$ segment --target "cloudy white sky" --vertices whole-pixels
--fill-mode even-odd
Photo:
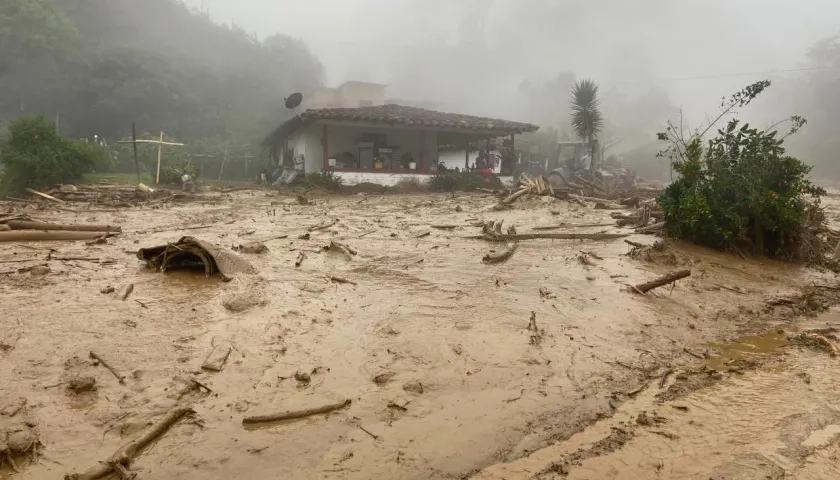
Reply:
[[[663,85],[677,104],[685,106],[705,105],[741,86],[764,77],[780,78],[794,74],[767,75],[762,72],[802,67],[808,47],[819,39],[840,33],[840,0],[591,0],[584,2],[573,0],[187,0],[188,4],[207,9],[215,20],[224,23],[233,22],[263,37],[279,31],[305,40],[327,68],[328,83],[337,84],[349,79],[388,82],[394,95],[427,97],[463,95],[481,96],[484,102],[502,101],[524,80],[540,83],[564,70],[595,78],[603,84],[630,89],[635,85]],[[472,56],[463,39],[480,46]],[[446,49],[460,43],[460,54]],[[481,108],[473,98],[473,111]],[[729,75],[757,72],[762,75]],[[441,57],[451,57],[449,64]]]

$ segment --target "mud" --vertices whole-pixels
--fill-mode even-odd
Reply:
[[[36,461],[22,458],[14,475],[8,466],[0,468],[0,478],[55,478],[89,469],[177,405],[195,408],[195,419],[178,423],[131,465],[144,478],[330,478],[331,479],[462,478],[530,478],[554,464],[563,465],[571,478],[650,478],[651,453],[639,456],[632,462],[621,456],[653,451],[658,462],[679,462],[674,452],[696,452],[699,475],[740,463],[754,465],[756,451],[730,448],[726,441],[768,441],[771,430],[751,427],[742,434],[724,422],[779,421],[796,413],[785,435],[794,458],[810,452],[801,468],[823,471],[808,461],[830,457],[835,431],[830,403],[802,404],[830,387],[825,353],[784,347],[803,366],[773,384],[767,364],[728,372],[733,364],[714,365],[718,346],[745,335],[759,335],[832,305],[836,290],[802,288],[810,284],[833,285],[832,275],[767,260],[746,260],[683,244],[668,245],[693,276],[641,296],[624,291],[626,284],[644,283],[673,269],[665,265],[628,257],[630,247],[621,240],[523,240],[506,263],[482,264],[482,257],[499,246],[476,238],[483,222],[504,220],[520,233],[565,222],[577,233],[628,233],[631,230],[597,225],[612,222],[609,213],[547,198],[518,200],[512,210],[492,211],[495,198],[483,195],[358,195],[314,198],[306,205],[272,192],[242,191],[210,198],[206,203],[168,205],[161,209],[132,208],[114,212],[27,212],[41,221],[121,224],[124,234],[93,245],[66,242],[0,245],[0,260],[23,259],[15,268],[47,263],[52,271],[42,278],[25,272],[0,276],[0,406],[24,399],[43,446]],[[138,247],[167,244],[189,234],[225,249],[261,240],[268,247],[262,254],[247,256],[256,274],[234,275],[229,283],[194,272],[150,272],[136,256]],[[303,409],[352,399],[345,410],[245,430],[243,416]],[[671,390],[684,368],[704,364],[724,377],[714,384],[684,389],[679,396],[660,403],[655,395]],[[201,365],[217,345],[230,345],[231,352],[220,372],[203,370]],[[96,390],[68,395],[64,386],[72,377],[94,376]],[[105,368],[93,366],[87,352],[94,350],[126,377],[124,386]],[[641,425],[636,421],[642,411],[668,419],[667,424]],[[323,248],[336,241],[357,251],[356,255],[330,253]],[[135,285],[127,301],[101,290]],[[113,263],[47,259],[52,247],[53,257],[98,257]],[[535,461],[525,468],[494,477],[494,468],[513,468],[523,461]],[[533,311],[541,341],[532,344],[528,326]],[[784,463],[763,448],[759,452],[788,472],[793,463]],[[684,478],[676,465],[660,478]],[[635,234],[628,238],[647,245],[655,238]],[[657,387],[667,369],[677,372]],[[747,399],[767,401],[764,411]],[[544,448],[564,448],[543,458]],[[456,225],[455,229],[432,229],[432,225]],[[756,414],[746,416],[736,409],[747,408]],[[796,374],[811,375],[810,385]],[[190,382],[198,379],[211,393]]]
[[[636,398],[622,405],[611,418],[598,423],[557,446],[544,449],[511,464],[491,466],[473,477],[479,479],[522,478],[617,479],[647,479],[654,478],[707,480],[776,479],[831,479],[840,476],[840,411],[835,404],[839,390],[833,381],[840,366],[825,352],[799,348],[782,340],[784,331],[774,330],[765,335],[747,336],[730,343],[717,345],[720,355],[713,356],[689,375],[677,375],[665,391],[652,384]],[[813,326],[840,321],[840,312],[832,312],[804,323]],[[729,369],[732,364],[747,364],[748,368]]]

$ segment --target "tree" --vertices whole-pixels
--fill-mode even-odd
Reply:
[[[797,256],[800,248],[809,234],[807,227],[809,206],[804,197],[808,195],[818,198],[826,192],[806,180],[811,167],[798,159],[786,154],[784,144],[786,138],[800,129],[806,123],[802,117],[789,117],[791,128],[785,136],[773,128],[763,131],[733,118],[706,138],[724,116],[734,114],[738,108],[747,105],[770,85],[770,81],[761,81],[750,85],[724,100],[720,115],[705,128],[686,133],[669,120],[666,132],[658,133],[658,138],[670,144],[661,154],[670,158],[675,172],[680,175],[657,200],[664,210],[667,231],[676,237],[717,248],[729,247],[744,241],[751,243],[757,254]],[[814,249],[809,248],[805,255],[813,255]],[[820,258],[805,259],[820,262]]]
[[[64,51],[71,45],[76,35],[76,30],[72,23],[55,5],[51,0],[3,0],[0,4],[0,78],[22,64],[39,60],[45,56]]]
[[[599,105],[598,86],[592,79],[582,79],[575,82],[572,88],[570,103],[572,129],[578,138],[589,143],[591,150],[591,165],[594,170],[597,151],[596,140],[603,127],[604,121]]]

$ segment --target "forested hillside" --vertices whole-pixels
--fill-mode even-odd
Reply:
[[[43,115],[51,119],[58,117],[61,131],[72,137],[92,137],[95,133],[111,142],[129,134],[133,120],[137,122],[138,131],[157,134],[163,129],[167,136],[216,154],[227,144],[231,152],[252,153],[262,135],[288,115],[283,105],[283,97],[294,91],[307,90],[323,82],[324,68],[301,40],[278,34],[262,40],[235,26],[224,26],[213,23],[206,14],[191,10],[177,0],[3,0],[0,4],[0,124],[22,116]]]

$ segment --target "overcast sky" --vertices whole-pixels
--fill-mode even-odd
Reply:
[[[212,18],[225,24],[232,21],[262,37],[278,32],[302,38],[326,66],[329,84],[336,85],[348,79],[389,83],[391,95],[425,97],[481,96],[484,103],[502,101],[523,81],[543,82],[562,71],[593,77],[603,84],[633,90],[634,85],[663,85],[677,105],[705,105],[741,86],[764,77],[780,78],[786,75],[732,75],[801,67],[808,47],[820,39],[840,33],[840,0],[547,0],[190,0],[186,3],[208,9]],[[465,45],[482,45],[473,56]],[[473,98],[472,111],[483,107]],[[460,44],[459,54],[447,48]],[[450,64],[440,58],[450,56]]]

